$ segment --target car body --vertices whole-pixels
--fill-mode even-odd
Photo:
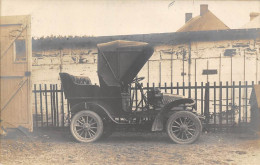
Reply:
[[[140,82],[145,77],[136,77],[138,73],[154,52],[153,48],[150,44],[142,42],[126,41],[119,40],[106,43],[98,44],[98,67],[97,71],[99,79],[99,85],[92,85],[90,79],[77,78],[67,73],[60,73],[61,80],[65,95],[70,104],[71,114],[71,123],[70,127],[72,135],[80,142],[93,142],[97,140],[108,136],[118,128],[126,130],[130,128],[153,131],[166,131],[171,139],[175,142],[181,144],[187,144],[192,143],[199,138],[202,128],[201,122],[196,112],[195,100],[178,95],[162,93],[159,88],[148,88],[146,94]],[[140,100],[133,100],[139,91]]]

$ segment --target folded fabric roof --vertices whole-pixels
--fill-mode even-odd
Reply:
[[[110,42],[97,45],[99,53],[98,54],[98,74],[101,86],[105,84],[109,86],[120,86],[128,84],[134,79],[145,63],[146,63],[153,53],[153,49],[148,43],[142,42],[126,41],[120,40]]]

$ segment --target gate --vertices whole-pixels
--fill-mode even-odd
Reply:
[[[33,127],[32,123],[31,100],[31,81],[30,77],[31,73],[31,58],[32,54],[31,41],[31,33],[30,16],[5,16],[1,17],[0,24],[1,48],[1,75],[1,116],[1,126],[9,128],[15,128],[21,126],[27,128],[32,131]]]

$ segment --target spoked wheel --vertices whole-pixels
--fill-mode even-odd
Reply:
[[[70,128],[71,132],[75,139],[81,142],[93,142],[97,140],[102,136],[103,130],[103,122],[99,115],[93,111],[85,110],[86,111],[81,111],[74,115],[71,122]]]
[[[198,117],[194,114],[188,111],[179,111],[181,112],[177,112],[171,115],[167,122],[167,132],[170,138],[175,142],[179,144],[188,144],[192,143],[198,139],[202,130],[202,125]]]

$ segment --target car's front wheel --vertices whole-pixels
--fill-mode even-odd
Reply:
[[[103,132],[103,122],[100,116],[96,113],[92,111],[88,110],[84,110],[79,112],[74,115],[71,121],[70,129],[72,134],[76,140],[77,140],[80,142],[93,142],[97,140],[102,136]]]
[[[199,119],[196,115],[191,112],[187,111],[180,111],[171,115],[167,122],[167,132],[169,136],[175,143],[182,144],[189,144],[195,142],[199,137],[202,130],[202,125]]]

